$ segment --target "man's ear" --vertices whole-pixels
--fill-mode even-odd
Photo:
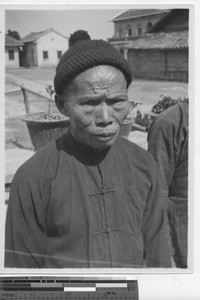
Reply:
[[[66,100],[65,101],[64,97],[61,96],[56,94],[55,97],[55,102],[58,109],[63,115],[68,116],[68,112],[66,106],[64,105]]]

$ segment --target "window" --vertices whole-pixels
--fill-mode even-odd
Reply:
[[[9,50],[8,52],[9,56],[9,60],[14,60],[15,59],[14,56],[14,50]]]
[[[147,25],[147,31],[152,27],[152,23],[150,22],[148,22]]]
[[[129,37],[132,36],[132,30],[131,25],[128,25],[127,30],[127,34]]]
[[[118,37],[121,38],[123,33],[121,26],[118,28]]]
[[[137,35],[142,35],[142,27],[140,23],[138,23],[137,26]]]
[[[62,55],[62,51],[57,51],[57,58],[60,59]]]
[[[43,59],[48,59],[48,51],[43,51]]]

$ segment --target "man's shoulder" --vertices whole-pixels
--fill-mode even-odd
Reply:
[[[47,145],[33,154],[27,161],[20,166],[16,173],[17,177],[24,177],[28,176],[29,177],[34,177],[38,175],[36,174],[43,176],[42,175],[45,171],[47,175],[49,170],[54,168],[58,160],[59,152],[56,146],[56,142],[52,142]]]
[[[146,158],[151,160],[152,158],[151,154],[146,150],[140,146],[133,142],[127,139],[128,138],[119,137],[116,144],[120,151],[123,153],[124,157],[131,159],[131,157],[143,160],[144,159]]]
[[[166,135],[171,134],[172,131],[178,131],[181,129],[187,130],[188,126],[188,103],[186,102],[181,102],[167,109],[158,115],[154,120],[149,127],[148,133],[148,137],[152,132],[161,132],[165,134]]]
[[[146,174],[149,178],[153,176],[154,173],[158,172],[158,168],[154,158],[153,158],[152,154],[140,146],[129,140],[122,137],[119,137],[117,143],[117,148],[118,154],[117,152],[118,157],[124,161],[128,161],[128,163],[134,170],[135,168],[135,172],[138,172],[138,170],[141,170],[141,172]]]
[[[186,102],[181,102],[167,109],[161,113],[160,113],[156,119],[157,122],[168,123],[178,122],[180,118],[181,120],[183,115],[184,116],[187,117],[188,115],[188,103]]]

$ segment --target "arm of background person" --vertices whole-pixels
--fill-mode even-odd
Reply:
[[[166,208],[166,203],[165,198],[160,180],[160,173],[158,168],[154,160],[150,156],[151,164],[150,168],[152,184],[146,204],[144,215],[142,230],[143,234],[144,241],[144,245],[146,256],[146,263],[147,267],[154,267],[152,268],[161,267],[166,268],[171,267],[170,250],[168,245],[168,241],[169,237],[166,228],[167,219]]]
[[[159,167],[163,184],[165,189],[165,196],[168,196],[168,189],[172,180],[175,168],[175,163],[176,157],[175,159],[174,138],[174,134],[173,130],[174,130],[173,126],[169,120],[163,119],[158,116],[156,120],[153,122],[148,131],[148,150],[153,156]]]

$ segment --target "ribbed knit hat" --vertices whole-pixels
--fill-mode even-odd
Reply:
[[[69,41],[69,48],[62,56],[60,60],[56,69],[56,74],[54,78],[54,86],[56,94],[61,94],[69,81],[79,74],[86,70],[95,66],[104,65],[109,65],[113,66],[121,71],[124,75],[126,79],[128,87],[132,81],[132,77],[129,65],[122,55],[109,43],[105,41],[101,40],[92,40],[87,32],[83,30],[78,30],[71,35]]]

